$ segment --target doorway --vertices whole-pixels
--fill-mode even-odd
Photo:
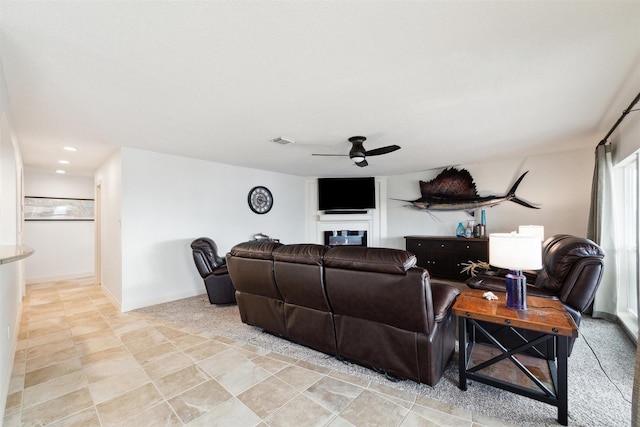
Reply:
[[[96,285],[101,286],[102,281],[101,262],[101,215],[101,207],[102,203],[101,198],[101,183],[96,184],[95,197],[95,208],[94,212],[95,222],[95,254],[94,267],[95,275],[94,280]]]

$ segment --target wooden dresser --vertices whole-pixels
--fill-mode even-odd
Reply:
[[[440,236],[405,236],[406,244],[406,250],[417,256],[417,265],[427,269],[432,277],[456,280],[465,280],[470,276],[460,271],[465,267],[461,264],[471,261],[489,261],[489,238],[464,238]]]

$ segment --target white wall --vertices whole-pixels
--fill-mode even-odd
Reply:
[[[517,230],[518,225],[532,224],[545,226],[545,237],[558,233],[565,233],[586,236],[594,160],[593,148],[572,151],[514,159],[509,162],[499,162],[465,165],[458,167],[467,169],[475,181],[479,195],[504,195],[523,172],[529,171],[516,191],[518,197],[541,208],[530,209],[511,202],[505,202],[486,210],[487,233]],[[387,181],[388,207],[388,236],[385,246],[405,249],[405,235],[423,235],[454,236],[457,224],[472,219],[479,220],[479,212],[474,219],[463,211],[427,213],[411,207],[407,204],[392,199],[414,200],[420,197],[419,180],[427,181],[434,178],[442,169],[389,177]]]
[[[121,188],[122,284],[121,307],[123,311],[204,293],[204,286],[193,262],[190,244],[195,238],[206,236],[215,240],[221,254],[225,254],[234,244],[248,240],[256,233],[263,233],[279,239],[284,243],[305,242],[305,178],[134,149],[122,148],[121,153]],[[262,184],[270,189],[274,198],[274,206],[268,214],[256,215],[248,207],[247,196],[251,188]]]
[[[33,283],[77,277],[93,276],[94,272],[94,239],[95,233],[93,221],[25,221],[24,228],[24,236],[25,244],[33,248],[36,252],[25,261],[25,271],[27,283]],[[36,170],[25,168],[24,187],[25,196],[41,197],[94,199],[94,177],[73,176],[56,174],[52,171]]]
[[[18,220],[18,212],[15,208],[19,197],[18,167],[16,163],[16,152],[11,138],[10,125],[7,116],[3,114],[1,118],[0,130],[2,133],[1,137],[3,142],[0,148],[0,179],[2,203],[0,205],[0,244],[16,244],[17,238],[19,231]]]
[[[0,241],[0,245],[21,245],[21,216],[22,176],[23,172],[21,156],[14,137],[11,122],[4,72],[0,64]],[[0,265],[0,425],[4,417],[5,404],[8,393],[18,390],[9,390],[11,376],[19,329],[19,322],[22,309],[22,300],[24,289],[24,260]]]
[[[118,149],[99,167],[95,174],[96,198],[96,226],[100,228],[100,239],[98,259],[96,262],[97,282],[101,284],[103,291],[117,307],[121,307],[122,297],[122,255],[121,218],[121,191],[122,187],[121,168],[121,153]]]
[[[615,133],[612,140],[614,144],[613,159],[614,165],[625,159],[636,151],[640,149],[640,111],[636,111],[628,114],[623,122]],[[640,108],[640,103],[638,103],[635,108]],[[638,85],[640,88],[640,81]]]
[[[609,139],[613,146],[613,163],[616,164],[624,160],[640,148],[640,110],[640,102],[633,106],[635,110],[628,113],[623,121]],[[630,78],[624,81],[624,85],[618,92],[611,105],[620,106],[619,114],[625,110],[640,91],[640,56],[635,65],[629,74]],[[614,120],[618,119],[620,115],[616,115]],[[613,121],[610,126],[614,125]]]

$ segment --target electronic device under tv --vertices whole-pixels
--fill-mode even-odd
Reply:
[[[318,210],[325,211],[328,213],[356,213],[353,211],[360,211],[376,208],[375,195],[375,182],[374,177],[359,177],[355,178],[318,178]]]

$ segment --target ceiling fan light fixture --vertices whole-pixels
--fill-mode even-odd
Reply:
[[[349,142],[351,142],[352,146],[348,153],[349,158],[353,161],[355,165],[362,167],[369,166],[366,157],[371,156],[377,156],[390,153],[401,148],[399,145],[390,145],[373,149],[374,150],[366,150],[363,145],[363,144],[367,137],[361,136],[354,136],[349,138]],[[315,156],[344,156],[339,154],[311,154]]]

